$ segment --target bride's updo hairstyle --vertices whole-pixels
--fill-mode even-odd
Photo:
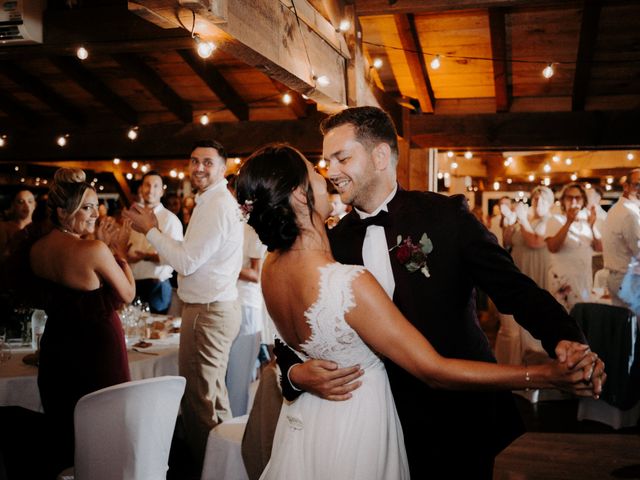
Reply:
[[[47,201],[47,206],[49,210],[50,219],[55,226],[62,227],[56,209],[61,208],[70,216],[79,209],[86,190],[90,189],[94,190],[92,186],[86,182],[86,176],[84,170],[73,168],[60,168],[55,172],[53,182],[50,188]]]
[[[310,186],[305,157],[297,150],[285,144],[271,144],[263,147],[252,154],[241,167],[237,182],[237,199],[243,211],[248,214],[248,223],[256,232],[269,251],[289,249],[300,233],[300,227],[296,221],[296,214],[290,203],[290,196],[297,187],[301,187],[306,193],[307,203],[311,219],[314,207],[313,192]]]

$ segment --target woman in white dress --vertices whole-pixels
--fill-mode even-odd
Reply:
[[[595,227],[596,215],[593,207],[586,209],[587,201],[586,191],[579,183],[571,183],[564,187],[560,196],[561,214],[555,215],[548,222],[545,240],[550,254],[550,265],[548,279],[548,289],[569,312],[576,303],[589,300],[593,284],[592,257],[594,251],[602,251],[602,245],[600,233]]]
[[[385,369],[379,355],[384,355],[433,387],[502,389],[560,387],[580,381],[583,372],[567,370],[566,365],[555,362],[530,367],[508,366],[443,358],[402,315],[370,273],[362,267],[338,264],[332,256],[323,222],[331,212],[325,180],[297,150],[285,145],[269,145],[254,153],[242,167],[238,180],[238,200],[248,220],[270,252],[265,262],[262,274],[262,286],[266,304],[283,340],[303,358],[318,358],[334,361],[340,366],[359,364],[364,371],[360,386],[347,401],[332,402],[304,392],[295,402],[283,405],[276,430],[271,459],[260,479],[328,479],[360,479],[364,480],[407,479],[409,474],[401,426],[397,416]],[[581,394],[589,396],[594,393],[587,387]],[[583,361],[591,361],[590,354]]]

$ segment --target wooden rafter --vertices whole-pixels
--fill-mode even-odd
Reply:
[[[446,11],[477,9],[477,10],[495,7],[521,7],[544,6],[555,3],[570,3],[574,0],[567,0],[561,2],[550,0],[431,0],[427,1],[423,0],[355,0],[357,13],[362,16],[373,15],[403,14],[412,13],[434,13]]]
[[[506,37],[505,12],[503,8],[490,8],[488,13],[491,43],[492,58],[496,108],[496,112],[505,112],[509,110],[511,99],[508,86],[507,55]]]
[[[640,145],[640,132],[637,127],[640,122],[640,111],[636,110],[627,111],[541,112],[458,115],[416,115],[411,118],[411,141],[425,147],[450,148],[524,149],[531,148],[573,148],[577,147],[588,149],[625,147],[636,148]]]
[[[598,26],[602,4],[601,0],[584,0],[580,33],[577,55],[573,86],[572,99],[572,111],[584,110],[588,89],[591,71],[591,63],[594,56],[598,31]]]
[[[433,113],[435,105],[435,99],[424,57],[416,28],[413,14],[400,14],[394,16],[396,25],[402,46],[416,90],[421,109],[426,113]]]
[[[41,117],[36,112],[25,106],[23,102],[21,102],[9,93],[0,90],[0,110],[1,110],[11,117],[15,117],[20,122],[26,125],[31,125],[41,123]]]
[[[81,124],[85,122],[85,115],[74,105],[51,88],[35,76],[25,70],[13,61],[4,61],[0,63],[0,73],[9,78],[21,88],[34,96],[47,105],[53,110],[75,124]]]
[[[82,65],[80,60],[72,57],[53,57],[51,60],[62,72],[71,78],[81,87],[88,92],[97,100],[111,110],[125,122],[130,125],[138,125],[138,114],[133,108],[114,92],[96,75]]]
[[[234,115],[238,120],[243,121],[249,120],[249,106],[234,88],[211,62],[200,58],[192,50],[179,50],[178,52],[183,59],[198,76],[206,83],[209,88]]]
[[[160,76],[156,71],[145,63],[140,57],[135,54],[117,54],[112,57],[124,68],[170,111],[180,120],[185,123],[191,123],[193,120],[193,113],[191,105],[182,99]]]

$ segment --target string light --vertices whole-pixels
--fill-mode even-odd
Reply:
[[[572,173],[570,177],[571,181],[575,182],[576,181],[578,177],[576,173]]]
[[[451,168],[453,169],[457,169],[459,165],[458,164],[458,163],[454,161],[454,162],[451,163]]]
[[[608,191],[612,190],[612,186],[608,184],[605,185],[605,190]]]
[[[70,136],[67,134],[63,135],[62,135],[57,138],[56,142],[58,145],[58,146],[62,147],[66,146],[67,142],[67,138]]]
[[[533,182],[535,179],[535,175],[533,174],[529,174],[528,176],[528,180],[529,182]]]
[[[543,166],[543,170],[545,173],[549,173],[551,170],[551,165],[547,163]]]
[[[177,171],[174,169],[172,169],[169,173],[170,177],[172,178],[176,178],[178,175]]]
[[[20,167],[16,165],[14,168],[14,169],[16,172],[19,171]]]
[[[209,114],[205,113],[201,115],[199,121],[202,126],[209,124],[210,120],[208,115]]]
[[[512,156],[509,156],[504,162],[504,166],[507,167],[511,166],[513,164],[513,160],[514,161]]]
[[[100,191],[103,191],[104,190],[104,186],[102,185],[100,185],[99,188]]]
[[[378,57],[374,59],[373,62],[372,66],[377,70],[381,69],[383,65],[383,60],[380,58]]]
[[[558,155],[554,155],[552,158],[553,162],[558,163],[560,161],[560,157]]]
[[[549,186],[551,183],[551,181],[549,177],[545,177],[543,181],[543,183],[545,186]]]
[[[435,70],[439,69],[441,65],[440,56],[439,54],[436,54],[432,61],[430,63],[431,68],[434,70]]]
[[[141,167],[141,171],[144,173],[147,173],[148,169],[149,171],[149,167],[148,165],[144,165]]]
[[[132,141],[136,140],[138,136],[138,127],[136,126],[131,128],[130,128],[128,132],[127,133],[127,137]]]
[[[182,178],[183,180],[185,176],[184,172],[179,172],[178,175],[178,179],[182,180]]]
[[[26,179],[23,177],[20,179],[21,184],[22,183],[24,183]]]
[[[205,59],[211,56],[216,47],[214,43],[212,42],[202,40],[198,33],[194,33],[193,38],[196,44],[197,53],[200,57]]]
[[[437,177],[439,179],[443,179],[444,175],[443,172],[439,171],[438,170]]]
[[[287,105],[291,104],[292,100],[292,98],[291,94],[287,93],[284,93],[282,97],[282,102],[286,105]]]
[[[2,135],[1,137],[0,135],[0,147],[4,147],[6,144],[6,135]]]
[[[473,158],[473,153],[470,151],[466,151],[464,155],[465,159],[469,160]]]
[[[89,54],[88,50],[83,46],[80,46],[77,50],[76,52],[77,58],[81,60],[85,60],[88,58]]]
[[[127,181],[128,180],[132,180],[133,178],[133,174],[129,172],[129,173],[126,174]]]
[[[508,183],[506,184],[510,184],[508,185],[512,184],[512,180],[511,178],[507,178],[506,182]]]
[[[586,189],[591,189],[592,187],[591,183],[586,183],[585,186]]]
[[[241,161],[241,158],[240,157],[236,157],[234,160],[234,162],[236,165],[240,165]]]
[[[344,19],[340,21],[338,28],[336,31],[338,32],[342,32],[343,33],[349,30],[351,26],[351,22],[347,19]]]
[[[567,158],[566,160],[565,158],[565,164],[568,165],[572,165],[572,163],[573,163],[571,158]]]
[[[121,158],[114,158],[113,160],[113,164],[115,165],[119,165],[121,160],[119,159]]]
[[[325,159],[320,159],[318,163],[318,167],[322,169],[326,168],[327,167],[327,163]]]
[[[500,189],[500,183],[497,181],[496,180],[493,184],[493,188],[496,192],[497,191]]]
[[[554,74],[554,69],[551,63],[550,63],[543,69],[542,74],[546,79],[550,79]]]
[[[447,153],[447,157],[450,158],[454,157],[454,152],[450,150]]]
[[[634,154],[630,152],[630,153],[627,154],[627,160],[631,161],[632,160],[634,159]]]
[[[614,183],[614,177],[607,177],[606,182],[609,186],[610,185]]]
[[[322,76],[314,77],[314,79],[318,86],[323,87],[327,87],[331,82],[328,76],[324,75],[320,75]]]
[[[131,165],[133,169],[137,169],[139,165],[140,164],[136,161],[133,161]]]

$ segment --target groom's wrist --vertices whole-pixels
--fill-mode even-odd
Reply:
[[[294,382],[291,377],[291,373],[293,368],[299,365],[300,364],[294,364],[287,370],[287,374],[286,374],[288,381],[290,385],[294,391],[300,392],[303,391],[299,388],[297,388]]]

